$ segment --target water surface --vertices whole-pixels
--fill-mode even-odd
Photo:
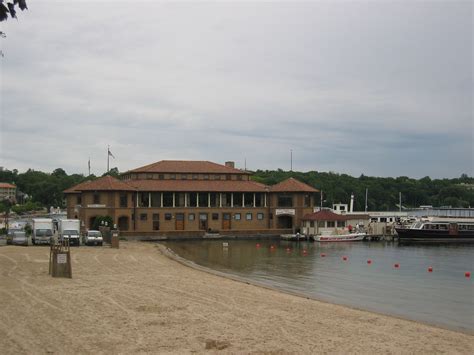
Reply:
[[[473,272],[474,245],[446,244],[426,244],[404,245],[395,243],[375,242],[337,243],[311,243],[307,242],[230,240],[231,241],[211,240],[205,241],[165,242],[167,246],[179,255],[200,265],[239,276],[279,289],[295,292],[334,303],[342,304],[442,326],[472,333],[474,329],[474,279],[465,277],[465,271]],[[429,267],[433,267],[433,272],[428,272]],[[228,248],[222,245],[228,242]],[[370,258],[371,264],[366,263]]]

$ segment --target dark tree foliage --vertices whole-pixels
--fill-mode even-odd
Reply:
[[[293,177],[323,191],[324,206],[331,207],[333,203],[349,203],[351,194],[355,195],[354,209],[358,211],[365,211],[365,192],[368,188],[368,210],[398,210],[399,192],[402,192],[402,206],[411,208],[423,205],[461,207],[467,207],[474,206],[474,178],[462,173],[461,178],[449,179],[433,179],[426,177],[419,179],[415,179],[403,176],[395,178],[370,177],[363,175],[357,178],[344,174],[339,174],[331,172],[322,172],[312,171],[304,173],[300,172],[290,172],[281,170],[273,171],[267,171],[257,170],[252,178],[256,181],[266,184],[272,185],[288,178]]]
[[[33,202],[37,203],[44,207],[56,206],[63,206],[63,191],[75,185],[84,181],[94,179],[93,175],[86,177],[81,174],[76,174],[68,175],[63,169],[59,168],[50,173],[46,173],[29,169],[24,173],[20,173],[16,170],[10,171],[0,171],[0,182],[6,182],[15,184],[20,191],[30,196]]]
[[[6,20],[10,17],[12,18],[16,18],[16,6],[17,6],[23,11],[28,8],[27,7],[26,0],[18,0],[8,1],[0,0],[0,22]]]

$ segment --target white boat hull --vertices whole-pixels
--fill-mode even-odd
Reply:
[[[358,241],[362,241],[366,237],[366,233],[349,233],[351,234],[329,235],[321,235],[313,236],[314,241],[321,242],[341,242]]]

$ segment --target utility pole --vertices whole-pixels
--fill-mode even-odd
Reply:
[[[366,188],[365,201],[365,212],[367,212],[368,208],[368,188]]]
[[[109,161],[110,151],[110,147],[108,144],[107,153],[107,174],[109,171]]]
[[[400,191],[399,193],[399,212],[403,211],[402,210],[402,196]]]

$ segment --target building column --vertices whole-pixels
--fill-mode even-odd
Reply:
[[[149,197],[148,195],[149,199],[148,207],[151,208],[151,192],[149,192]]]
[[[245,193],[242,193],[242,207],[245,207]]]
[[[139,194],[137,191],[136,196],[136,207],[139,207]]]
[[[160,195],[160,207],[163,208],[163,192],[161,192]]]
[[[175,206],[175,192],[173,192],[173,209]]]
[[[184,203],[184,207],[187,207],[187,199],[188,193],[184,193],[185,199]]]
[[[254,192],[253,197],[253,206],[255,209],[256,205],[256,195]]]
[[[209,192],[208,194],[208,207],[210,208],[211,207],[210,194]]]
[[[264,193],[264,207],[267,207],[267,195],[268,194]]]
[[[222,193],[219,193],[219,207],[222,208]]]
[[[233,193],[231,193],[231,207],[234,207],[233,202]]]
[[[196,196],[196,207],[199,207],[199,194],[197,191]]]

